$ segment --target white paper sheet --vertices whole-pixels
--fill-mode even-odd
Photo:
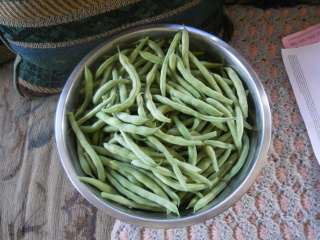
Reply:
[[[305,122],[308,134],[316,157],[320,164],[320,42],[296,48],[282,49],[282,55],[286,70],[288,74],[300,111]]]

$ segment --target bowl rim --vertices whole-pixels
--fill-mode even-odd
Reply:
[[[109,215],[115,218],[128,223],[144,227],[161,228],[173,228],[189,226],[203,222],[222,213],[230,207],[244,195],[250,188],[261,171],[267,155],[271,138],[271,116],[268,99],[260,80],[251,66],[237,51],[228,44],[219,38],[205,31],[192,27],[175,24],[148,24],[142,26],[134,27],[114,35],[94,48],[79,62],[70,75],[60,95],[56,111],[55,122],[55,141],[61,163],[70,181],[80,194],[96,207]],[[255,163],[250,173],[250,181],[246,178],[243,184],[238,186],[236,193],[232,193],[227,200],[215,206],[215,215],[212,214],[211,209],[201,212],[195,215],[187,216],[183,218],[161,219],[144,218],[128,214],[108,205],[92,193],[86,185],[78,180],[76,172],[68,156],[66,146],[63,135],[63,124],[66,120],[66,114],[64,110],[66,105],[65,102],[68,96],[69,91],[83,68],[97,52],[102,51],[106,46],[111,44],[118,39],[134,33],[141,32],[152,29],[162,30],[171,29],[181,30],[185,27],[193,34],[199,34],[203,37],[210,39],[214,41],[227,51],[231,53],[244,67],[253,80],[260,95],[261,103],[263,111],[262,124],[263,128],[262,135],[263,141],[258,159]]]

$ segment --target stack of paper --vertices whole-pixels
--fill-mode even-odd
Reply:
[[[286,49],[282,49],[282,55],[286,70],[288,74],[298,105],[306,126],[316,158],[320,164],[320,24],[318,24],[305,30],[283,38],[282,42]]]

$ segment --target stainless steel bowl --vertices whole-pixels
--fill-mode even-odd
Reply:
[[[247,192],[260,172],[265,161],[269,146],[271,131],[271,117],[267,97],[259,79],[251,67],[240,54],[227,44],[218,38],[212,35],[198,29],[187,27],[190,38],[190,44],[197,48],[199,51],[204,50],[214,58],[225,64],[234,68],[243,80],[245,85],[250,91],[252,96],[249,100],[250,116],[254,126],[254,130],[250,136],[251,143],[248,157],[241,171],[232,179],[227,188],[220,193],[214,200],[200,211],[195,213],[190,210],[183,210],[180,217],[169,217],[164,213],[154,213],[135,210],[131,210],[111,201],[100,198],[98,193],[94,189],[78,180],[77,175],[83,175],[83,173],[77,159],[73,140],[68,133],[68,127],[67,112],[74,111],[78,103],[78,94],[83,73],[84,66],[92,66],[101,60],[102,56],[110,52],[115,52],[118,45],[122,46],[136,41],[146,36],[155,37],[172,37],[184,27],[180,25],[162,25],[152,25],[135,28],[117,35],[111,38],[93,50],[79,63],[70,76],[61,94],[56,112],[55,127],[55,137],[58,150],[62,164],[70,180],[78,191],[91,203],[98,208],[110,215],[120,220],[143,227],[162,228],[169,228],[182,227],[190,225],[197,224],[216,216],[231,206]]]

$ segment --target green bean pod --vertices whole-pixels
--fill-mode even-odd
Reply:
[[[116,104],[103,111],[110,113],[114,112],[121,111],[128,108],[133,104],[136,97],[140,92],[141,84],[139,76],[136,70],[132,64],[130,63],[128,58],[123,54],[119,51],[119,59],[122,65],[126,70],[132,82],[132,89],[126,101],[121,103]]]
[[[170,55],[174,52],[180,41],[182,36],[182,32],[178,32],[174,37],[166,54],[161,68],[160,79],[160,88],[162,96],[165,96],[166,90],[166,78],[168,67],[168,63]]]
[[[120,184],[134,192],[136,194],[140,196],[156,203],[168,209],[172,212],[178,215],[179,215],[179,212],[176,206],[168,200],[156,195],[155,194],[145,190],[145,189],[139,187],[126,180],[126,179],[112,170],[111,172],[110,170],[110,174],[120,182]]]
[[[110,117],[110,116],[103,112],[98,112],[96,115],[98,118],[104,121],[108,124],[122,131],[132,133],[143,135],[153,135],[159,131],[160,127],[155,128],[151,128],[143,126],[139,126],[132,124],[128,124],[124,123],[118,119],[114,117]]]
[[[88,142],[85,136],[82,132],[79,126],[74,118],[74,116],[72,112],[67,113],[69,120],[71,126],[79,141],[79,142],[91,158],[94,164],[97,169],[98,175],[99,180],[103,182],[104,182],[106,177],[105,175],[104,168],[97,154],[92,148],[90,144]]]

